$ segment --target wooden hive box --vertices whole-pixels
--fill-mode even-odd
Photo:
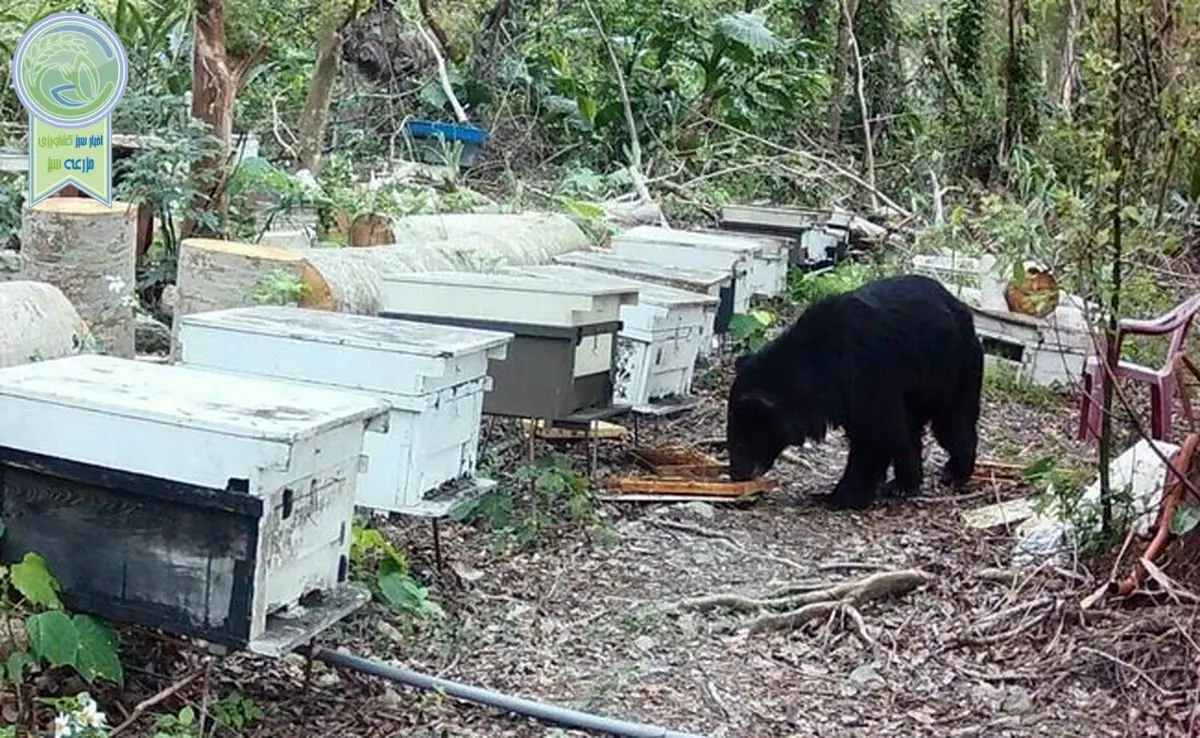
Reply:
[[[1088,332],[1058,325],[1037,317],[1004,311],[990,310],[970,305],[973,314],[976,331],[991,361],[1007,362],[1014,366],[1019,380],[1045,386],[1057,383],[1067,386],[1079,379],[1087,359],[1095,350]]]
[[[785,236],[793,239],[798,238],[814,224],[816,212],[790,208],[766,206],[728,204],[722,207],[720,217],[720,225],[722,229],[731,231]]]
[[[787,290],[788,257],[787,252],[778,242],[737,235],[683,230],[651,226],[638,226],[616,236],[613,241],[615,250],[622,253],[628,244],[645,244],[685,246],[700,250],[733,252],[744,256],[747,264],[746,286],[750,295],[777,296]]]
[[[391,406],[387,434],[368,433],[364,446],[368,468],[358,479],[357,504],[372,509],[438,518],[459,504],[494,486],[492,481],[475,479],[481,418],[485,393],[492,383],[487,373],[490,360],[504,360],[512,334],[291,307],[259,306],[193,314],[181,317],[181,361],[187,365],[370,392],[384,398]]]
[[[614,384],[614,403],[631,406],[634,412],[653,414],[677,408],[689,396],[697,358],[706,341],[711,341],[713,321],[719,298],[564,265],[541,265],[509,268],[504,271],[566,282],[589,282],[638,290],[638,303],[620,307],[622,326],[618,335]],[[654,401],[669,399],[674,402],[658,404]]]
[[[286,653],[370,598],[367,592],[346,582],[355,486],[365,430],[386,423],[387,403],[367,395],[96,355],[83,355],[0,369],[0,503],[6,527],[1,557],[10,564],[31,550],[44,556],[70,608],[270,656]]]
[[[485,396],[483,412],[490,415],[511,416],[579,423],[611,413],[616,339],[620,324],[620,306],[637,302],[636,289],[597,285],[590,280],[579,283],[508,274],[442,271],[417,273],[386,273],[381,276],[381,313],[384,317],[508,332],[515,335],[505,361],[493,368],[494,388]]]
[[[588,269],[631,279],[704,294],[718,298],[719,302],[714,318],[713,329],[715,334],[722,335],[728,332],[729,323],[734,311],[734,275],[728,270],[723,270],[676,267],[652,261],[624,257],[610,250],[593,249],[566,253],[555,258],[556,263]],[[702,350],[707,354],[712,346],[706,345]]]
[[[711,270],[730,275],[733,295],[731,313],[744,313],[749,310],[752,291],[749,285],[750,260],[744,252],[721,249],[702,249],[680,244],[633,240],[613,239],[613,253],[620,258],[651,262],[672,270]]]

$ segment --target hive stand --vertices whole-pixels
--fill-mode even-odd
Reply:
[[[735,278],[729,270],[690,268],[665,265],[657,262],[624,257],[609,250],[594,249],[567,253],[556,258],[555,263],[584,268],[630,279],[703,294],[717,298],[719,302],[713,320],[711,335],[706,336],[702,351],[705,356],[711,354],[715,337],[727,334],[734,307]]]
[[[540,265],[505,268],[505,273],[522,274],[552,280],[575,282],[583,281],[638,290],[638,303],[621,307],[622,327],[618,336],[616,376],[614,383],[614,402],[631,406],[635,422],[634,435],[637,440],[637,420],[640,415],[661,416],[680,412],[694,406],[696,398],[689,396],[696,360],[705,339],[709,335],[718,301],[715,297],[564,265]]]
[[[700,250],[724,250],[744,255],[747,261],[746,284],[750,295],[759,295],[770,298],[782,294],[787,288],[788,256],[778,242],[728,234],[681,230],[651,226],[637,226],[614,237],[614,249],[620,253],[624,251],[627,243],[688,246]]]
[[[621,305],[636,304],[637,289],[597,285],[591,280],[579,283],[495,273],[456,272],[390,273],[381,274],[381,316],[437,324],[501,331],[515,335],[505,361],[493,368],[494,389],[485,396],[483,414],[546,420],[551,425],[586,430],[591,443],[592,422],[626,412],[627,406],[613,406],[613,374]],[[595,446],[589,460],[594,462]]]
[[[270,656],[286,654],[370,599],[368,591],[347,581],[355,487],[366,429],[385,430],[388,404],[370,396],[289,383],[94,355],[84,355],[0,369],[0,508],[6,527],[0,556],[11,565],[32,550],[45,558],[69,608]]]

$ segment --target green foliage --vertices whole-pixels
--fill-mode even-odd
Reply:
[[[233,692],[220,699],[212,705],[211,710],[214,719],[217,724],[232,731],[240,732],[252,727],[264,718],[264,713],[261,707],[254,701],[237,692]]]
[[[731,316],[729,327],[729,336],[735,353],[751,353],[759,351],[769,341],[771,329],[777,321],[777,316],[771,311],[760,309],[753,309],[746,313],[736,313]]]
[[[1132,523],[1136,513],[1136,508],[1130,487],[1113,491],[1111,502],[1116,520],[1121,524],[1106,532],[1101,524],[1101,506],[1098,501],[1084,500],[1083,493],[1093,472],[1081,469],[1061,468],[1053,457],[1047,456],[1039,459],[1022,469],[1021,478],[1038,489],[1033,503],[1035,513],[1054,516],[1072,526],[1074,541],[1081,557],[1089,557],[1111,549],[1123,536],[1124,527]]]
[[[365,522],[356,520],[352,528],[351,555],[352,569],[356,579],[367,582],[377,599],[391,608],[424,618],[439,618],[444,616],[442,609],[430,599],[428,589],[422,586],[412,578],[407,560],[378,529],[368,526]]]
[[[491,530],[494,548],[499,551],[509,546],[523,547],[531,544],[543,534],[553,529],[561,516],[574,523],[591,521],[595,511],[595,501],[587,478],[576,472],[570,458],[557,454],[548,454],[531,463],[522,464],[512,475],[513,486],[507,488],[503,486],[456,509],[451,516],[458,521],[481,521]],[[531,493],[523,500],[519,495],[522,486]]]
[[[14,623],[22,623],[28,645],[25,649],[15,648],[0,667],[0,681],[21,684],[30,669],[36,667],[69,667],[90,683],[103,679],[120,685],[123,681],[123,671],[118,654],[117,634],[112,628],[92,616],[66,613],[59,597],[60,588],[42,557],[30,551],[19,562],[8,567],[0,567],[0,620],[11,629]],[[9,586],[18,596],[16,600],[10,596]],[[10,641],[16,644],[19,640],[10,633]]]
[[[264,274],[255,285],[250,296],[257,304],[284,305],[298,305],[310,292],[309,286],[294,272],[281,269],[273,269]]]
[[[793,300],[800,306],[807,306],[822,298],[846,292],[857,288],[881,275],[869,266],[855,261],[846,260],[832,268],[806,272],[793,272],[790,276],[790,293]]]

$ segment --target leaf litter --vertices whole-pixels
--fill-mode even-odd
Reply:
[[[1029,488],[991,485],[955,497],[928,484],[916,500],[888,500],[864,512],[829,512],[812,499],[833,487],[845,461],[845,443],[833,437],[823,445],[791,452],[775,466],[782,490],[746,507],[702,503],[601,505],[599,527],[562,526],[519,550],[496,551],[488,531],[477,525],[444,524],[440,535],[446,567],[436,572],[428,523],[394,520],[384,527],[388,538],[405,553],[449,617],[440,622],[417,622],[372,604],[326,633],[320,643],[449,679],[614,717],[712,736],[1138,736],[1200,734],[1200,638],[1194,634],[1197,606],[1181,602],[1139,608],[1112,606],[1080,610],[1079,600],[1105,578],[1110,560],[1029,571],[1008,570],[1008,533],[970,531],[960,521],[962,510],[1032,492]],[[154,709],[168,711],[237,691],[262,706],[265,719],[237,735],[281,737],[577,736],[581,733],[292,657],[276,662],[236,653],[218,660],[207,679],[193,681]],[[1024,464],[1047,455],[1087,465],[1089,449],[1071,439],[1075,408],[1067,401],[1028,403],[987,396],[981,425],[981,457]],[[124,631],[131,675],[126,693],[104,695],[118,714],[194,672],[201,657],[164,637]],[[640,424],[641,444],[715,444],[723,435],[728,368],[720,367],[698,381],[701,405],[683,416]],[[633,468],[625,443],[601,442],[597,475]],[[489,423],[487,436],[518,464],[524,445]],[[754,629],[752,623],[815,603],[823,606],[801,618]],[[940,450],[927,438],[926,477],[941,463]],[[865,597],[864,581],[904,579]],[[1200,591],[1200,564],[1185,559],[1194,591]],[[582,460],[586,451],[579,445],[564,450]]]

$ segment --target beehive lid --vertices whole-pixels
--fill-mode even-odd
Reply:
[[[607,283],[638,291],[639,303],[668,307],[688,305],[717,305],[720,299],[706,294],[664,286],[650,282],[640,281],[593,270],[573,266],[556,264],[524,267],[511,267],[505,271],[524,273],[546,279],[565,280],[586,280]]]
[[[717,249],[757,254],[769,247],[763,241],[732,235],[725,235],[651,226],[638,226],[618,235],[615,240],[623,242],[634,242],[639,241],[655,243],[666,243],[710,249]]]
[[[470,288],[483,288],[496,291],[504,291],[585,296],[592,297],[628,294],[630,289],[611,286],[601,286],[586,282],[573,282],[551,281],[530,277],[498,273],[436,271],[416,273],[385,273],[382,278],[388,282],[404,282]]]
[[[258,335],[279,336],[299,340],[435,358],[451,358],[483,352],[508,343],[514,337],[510,333],[480,329],[464,328],[352,314],[283,306],[257,306],[191,314],[181,318],[183,325],[210,327]]]
[[[724,271],[672,266],[645,260],[626,257],[607,250],[588,250],[571,252],[556,257],[556,263],[574,266],[589,267],[616,273],[636,279],[640,276],[696,286],[706,290],[730,280],[730,274]]]
[[[0,369],[0,396],[101,412],[117,416],[259,440],[291,443],[352,422],[371,418],[390,409],[388,403],[369,395],[246,376],[212,372],[178,365],[163,365],[99,355],[82,355]]]

